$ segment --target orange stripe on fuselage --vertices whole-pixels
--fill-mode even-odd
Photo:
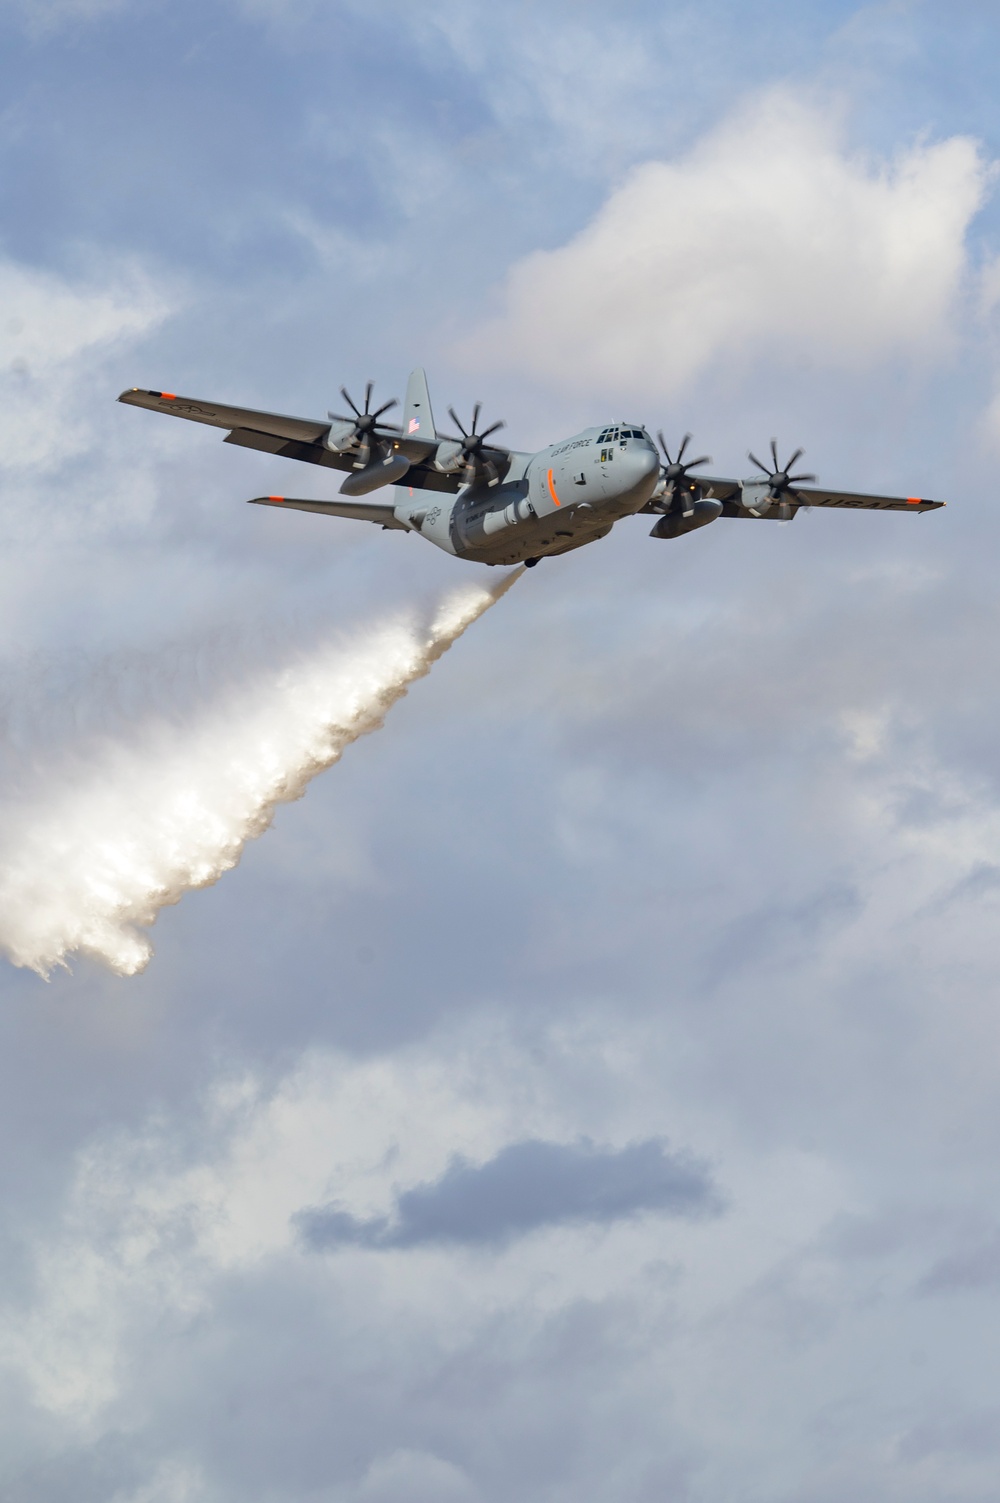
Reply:
[[[551,497],[556,507],[560,507],[561,503],[555,489],[553,479],[553,470],[550,468],[547,473],[547,482]]]

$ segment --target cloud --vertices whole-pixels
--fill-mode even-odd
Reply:
[[[0,1384],[29,1391],[37,1408],[63,1425],[68,1438],[114,1435],[134,1400],[128,1377],[137,1359],[171,1405],[174,1364],[196,1360],[197,1327],[252,1280],[278,1278],[294,1301],[310,1287],[336,1342],[339,1275],[329,1284],[330,1265],[305,1254],[295,1228],[295,1208],[321,1199],[334,1175],[340,1194],[360,1215],[391,1200],[391,1176],[417,1187],[398,1199],[410,1221],[412,1246],[444,1226],[481,1244],[504,1224],[516,1231],[543,1222],[624,1219],[608,1266],[580,1264],[559,1274],[558,1302],[604,1297],[622,1276],[623,1260],[640,1266],[660,1251],[658,1227],[638,1218],[639,1209],[660,1209],[682,1217],[671,1232],[674,1251],[705,1235],[705,1214],[717,1208],[717,1197],[702,1164],[667,1152],[655,1131],[662,1104],[658,1091],[639,1113],[646,1134],[619,1151],[572,1138],[576,1105],[559,1101],[549,1051],[527,1053],[515,1038],[482,1021],[461,1037],[365,1061],[317,1051],[270,1084],[261,1075],[218,1079],[202,1101],[187,1106],[183,1129],[173,1116],[154,1115],[134,1130],[99,1131],[79,1154],[58,1227],[28,1233],[30,1277],[6,1285],[0,1303]],[[483,1295],[515,1306],[553,1255],[543,1244],[525,1244],[503,1268],[486,1259],[457,1288],[451,1271],[407,1274],[396,1295],[434,1345],[462,1311],[448,1344],[483,1318]],[[351,1274],[350,1318],[396,1320],[389,1305],[364,1313],[365,1271]],[[373,1453],[372,1495],[394,1447],[414,1444],[382,1433]],[[533,1139],[502,1149],[518,1123],[527,1124]],[[423,1434],[421,1449],[437,1451],[431,1437]],[[422,1460],[415,1473],[435,1468]]]
[[[472,1503],[480,1495],[460,1469],[436,1456],[417,1451],[399,1450],[373,1463],[361,1483],[356,1495],[357,1503]]]
[[[924,358],[947,347],[966,268],[965,232],[985,197],[991,174],[975,142],[965,136],[916,145],[886,162],[847,149],[838,117],[775,89],[746,103],[681,157],[637,166],[585,229],[558,250],[533,252],[511,270],[504,290],[502,312],[463,347],[468,356],[487,340],[508,364],[539,379],[585,389],[596,383],[672,394],[710,367],[802,360],[852,372],[899,354]]]
[[[495,1246],[544,1227],[572,1224],[609,1224],[648,1212],[688,1216],[719,1210],[719,1199],[705,1166],[686,1156],[669,1154],[661,1140],[651,1139],[616,1149],[598,1146],[585,1138],[569,1145],[532,1139],[509,1145],[484,1164],[476,1165],[457,1155],[439,1179],[397,1194],[393,1218],[360,1219],[333,1207],[302,1212],[297,1220],[307,1242],[317,1249],[349,1244],[378,1248],[402,1248],[439,1244]]]
[[[988,1238],[938,1260],[919,1283],[919,1291],[925,1294],[941,1294],[972,1291],[993,1288],[1000,1284],[1000,1234],[995,1234]]]
[[[117,1491],[109,1503],[200,1503],[207,1494],[204,1476],[199,1468],[188,1463],[174,1460],[166,1462],[157,1468],[150,1479],[135,1490],[128,1488]]]
[[[124,262],[102,275],[73,278],[3,259],[0,263],[0,441],[0,468],[12,473],[50,472],[87,449],[91,435],[83,415],[93,383],[93,363],[122,342],[135,340],[161,324],[176,305],[176,296],[157,286],[141,268]]]

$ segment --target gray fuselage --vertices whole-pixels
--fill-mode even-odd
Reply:
[[[512,453],[504,478],[491,486],[479,481],[454,497],[397,488],[404,494],[393,510],[397,520],[455,556],[486,564],[507,565],[575,549],[608,533],[617,520],[640,510],[650,499],[660,479],[660,457],[652,440],[640,425],[620,423],[592,428],[534,454]]]

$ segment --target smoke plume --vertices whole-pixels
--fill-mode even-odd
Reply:
[[[107,745],[84,774],[5,818],[0,845],[0,948],[13,962],[47,976],[74,951],[92,955],[123,977],[143,970],[153,949],[145,930],[164,906],[178,901],[188,890],[209,885],[237,863],[246,843],[268,828],[278,804],[301,797],[313,776],[337,761],[349,743],[381,726],[389,709],[516,580],[518,569],[491,588],[468,587],[446,596],[428,630],[407,622],[390,622],[351,644],[338,643],[224,701],[198,722],[183,729],[147,726],[128,744]]]

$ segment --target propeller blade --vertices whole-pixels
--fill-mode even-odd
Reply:
[[[704,456],[690,461],[685,465],[685,469],[693,469],[705,464],[709,464],[713,462],[711,456]]]
[[[684,435],[677,454],[676,462],[681,463],[685,451],[693,435],[689,432]]]
[[[478,422],[481,411],[481,403],[476,401],[473,410],[471,429],[471,434],[476,436]]]
[[[773,460],[773,470],[769,473],[779,473],[781,468],[778,460],[777,449],[777,441],[773,437],[770,442],[770,447]]]
[[[367,433],[365,433],[361,441],[353,467],[358,470],[366,468],[370,460],[371,454],[371,443]]]
[[[484,468],[484,472],[488,485],[492,486],[496,484],[499,477],[497,469],[492,460],[486,462]]]
[[[341,387],[341,394],[344,399],[356,416],[360,418],[362,414],[357,407],[345,387]]]
[[[462,481],[463,485],[470,486],[474,483],[476,478],[477,468],[474,460],[470,459],[463,470]]]
[[[480,434],[479,438],[484,439],[493,433],[502,429],[506,426],[504,420],[498,420]]]
[[[384,413],[399,405],[398,399],[392,398],[373,413],[371,415],[375,420]]]
[[[658,441],[666,459],[668,464],[671,462],[669,453],[662,430],[659,430],[657,434]]]
[[[804,473],[793,476],[789,476],[790,483],[805,482],[815,482],[817,479],[817,475]]]
[[[467,439],[469,436],[455,412],[454,408],[449,407],[448,411],[451,418],[462,435],[463,439]]]
[[[748,458],[766,475],[770,476],[771,472],[767,468],[752,452],[748,451]]]
[[[365,415],[369,415],[369,407],[374,385],[374,381],[369,381],[366,383],[365,394],[365,404],[364,411]]]
[[[784,467],[785,472],[790,474],[793,467],[804,454],[804,450],[800,447],[789,458]]]

